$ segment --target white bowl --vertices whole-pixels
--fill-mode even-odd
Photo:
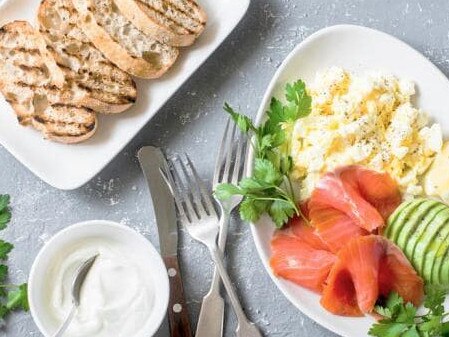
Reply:
[[[64,248],[90,238],[100,238],[111,239],[129,247],[133,247],[133,251],[145,258],[148,262],[148,268],[151,269],[151,274],[153,278],[154,292],[156,294],[153,305],[153,310],[147,322],[149,329],[145,332],[147,337],[154,335],[159,328],[166,314],[169,297],[169,282],[166,268],[159,254],[150,242],[137,232],[126,226],[114,222],[101,220],[93,220],[75,224],[68,227],[58,233],[48,241],[38,254],[32,266],[29,278],[29,301],[31,314],[36,324],[44,336],[49,337],[55,332],[56,327],[53,319],[50,315],[49,308],[45,308],[43,296],[46,292],[44,290],[46,286],[46,277],[55,258]]]

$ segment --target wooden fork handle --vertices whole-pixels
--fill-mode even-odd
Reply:
[[[192,334],[187,307],[185,300],[182,280],[178,260],[176,256],[165,256],[164,261],[168,272],[170,287],[170,297],[169,301],[168,314],[171,336],[172,337],[192,337]]]

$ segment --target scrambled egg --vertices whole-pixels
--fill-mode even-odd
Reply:
[[[293,178],[300,180],[301,200],[309,197],[321,175],[340,166],[358,164],[380,171],[388,172],[397,182],[401,190],[407,197],[424,194],[420,179],[442,147],[442,133],[439,124],[428,125],[428,117],[424,112],[414,107],[410,100],[415,93],[414,84],[410,81],[397,78],[393,76],[380,73],[371,73],[360,76],[337,67],[333,67],[317,74],[314,83],[308,86],[308,91],[312,98],[312,112],[308,117],[298,120],[293,128],[290,149],[294,161]]]

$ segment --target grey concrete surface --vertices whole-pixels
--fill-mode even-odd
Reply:
[[[163,147],[170,153],[188,152],[201,170],[202,177],[211,178],[215,150],[226,118],[220,107],[226,100],[251,116],[255,114],[266,87],[279,64],[295,45],[320,28],[339,23],[351,23],[364,25],[385,31],[409,43],[424,54],[448,75],[449,71],[449,2],[442,0],[438,1],[368,0],[252,0],[247,16],[227,40],[124,150],[108,167],[84,187],[74,191],[61,191],[51,188],[34,176],[0,146],[0,193],[8,193],[12,196],[13,220],[8,230],[1,235],[14,242],[16,247],[11,256],[10,263],[12,281],[22,282],[26,280],[34,258],[47,239],[53,234],[72,223],[90,219],[110,219],[129,225],[142,233],[157,246],[157,236],[149,205],[148,193],[135,156],[137,149],[145,143]],[[336,336],[303,315],[288,302],[272,283],[258,258],[248,226],[233,218],[228,248],[229,270],[249,315],[261,328],[266,336],[294,337],[298,336],[323,337]],[[187,296],[193,326],[196,321],[202,297],[208,288],[212,267],[205,250],[182,232],[180,251]],[[0,336],[20,337],[41,335],[28,314],[18,313],[9,318],[6,326],[0,330]],[[232,312],[228,310],[225,336],[233,336],[235,322]],[[167,332],[162,330],[157,337],[169,336]]]

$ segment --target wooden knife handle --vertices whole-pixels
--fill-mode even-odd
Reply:
[[[168,313],[171,337],[193,337],[192,333],[189,318],[187,306],[185,300],[182,280],[178,260],[176,256],[163,257],[166,265],[168,273],[170,285],[170,295]]]

